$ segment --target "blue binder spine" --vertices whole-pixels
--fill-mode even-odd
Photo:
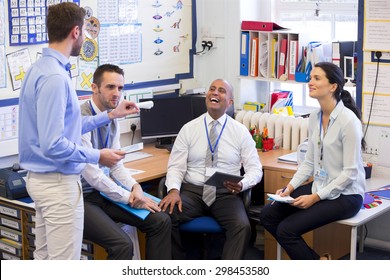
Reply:
[[[242,31],[241,34],[241,40],[240,59],[240,75],[243,76],[248,76],[249,74],[249,31]]]

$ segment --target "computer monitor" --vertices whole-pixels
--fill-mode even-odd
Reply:
[[[142,139],[156,138],[157,142],[156,147],[166,148],[166,146],[172,145],[175,137],[176,137],[183,125],[207,111],[204,97],[193,97],[189,96],[187,97],[148,98],[139,101],[148,101],[150,100],[154,102],[154,106],[150,109],[141,109],[140,113],[141,131],[141,135]]]
[[[354,85],[353,84],[352,80],[353,82],[355,79],[354,71],[355,73],[354,61],[354,57],[348,56],[344,56],[344,79],[348,80],[347,81],[345,85],[348,86]]]

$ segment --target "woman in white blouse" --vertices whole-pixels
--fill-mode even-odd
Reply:
[[[331,259],[329,254],[320,257],[314,250],[307,245],[301,236],[305,233],[335,221],[349,218],[357,214],[362,205],[365,189],[365,174],[362,157],[362,150],[365,144],[362,134],[361,114],[349,92],[343,89],[345,81],[342,71],[338,66],[327,62],[321,62],[316,64],[311,72],[309,84],[310,97],[317,99],[321,107],[309,116],[309,136],[308,149],[304,160],[300,165],[293,178],[285,188],[277,190],[276,194],[283,196],[291,195],[294,199],[291,204],[276,202],[266,205],[262,211],[260,216],[262,224],[275,238],[285,250],[291,259]],[[312,176],[313,180],[310,184],[301,185]]]

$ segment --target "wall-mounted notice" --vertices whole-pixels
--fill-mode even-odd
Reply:
[[[375,125],[390,126],[390,95],[382,94],[374,94],[376,95],[368,94],[363,94],[362,103],[362,107],[363,113],[362,118],[364,123],[368,123],[368,119],[370,119],[370,124]],[[373,105],[371,106],[372,101],[373,101]],[[371,115],[370,113],[371,110]]]
[[[59,3],[59,1],[53,0],[42,1],[38,0],[8,0],[9,30],[10,46],[14,46],[38,44],[47,43],[46,21],[47,7],[54,4]],[[75,0],[76,3],[79,4],[79,0]]]
[[[363,51],[390,51],[390,2],[381,0],[364,0],[364,34]]]
[[[8,54],[7,55],[7,60],[11,77],[12,86],[14,91],[21,88],[21,85],[28,68],[31,66],[31,61],[29,51],[27,48],[25,48],[18,51]]]
[[[390,63],[381,63],[379,66],[379,70],[377,63],[366,62],[368,63],[364,63],[363,74],[363,92],[366,93],[370,92],[371,93],[375,90],[376,93],[386,94],[390,94]]]
[[[0,141],[2,140],[6,140],[10,139],[17,138],[18,132],[18,106],[7,106],[5,107],[0,107]]]

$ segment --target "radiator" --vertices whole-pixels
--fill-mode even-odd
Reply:
[[[274,114],[241,110],[243,111],[238,112],[236,116],[236,120],[244,124],[249,129],[257,126],[262,131],[266,126],[268,129],[268,135],[270,138],[274,138],[275,146],[277,148],[281,148],[295,151],[300,143],[302,143],[308,136],[308,118],[285,116]]]

